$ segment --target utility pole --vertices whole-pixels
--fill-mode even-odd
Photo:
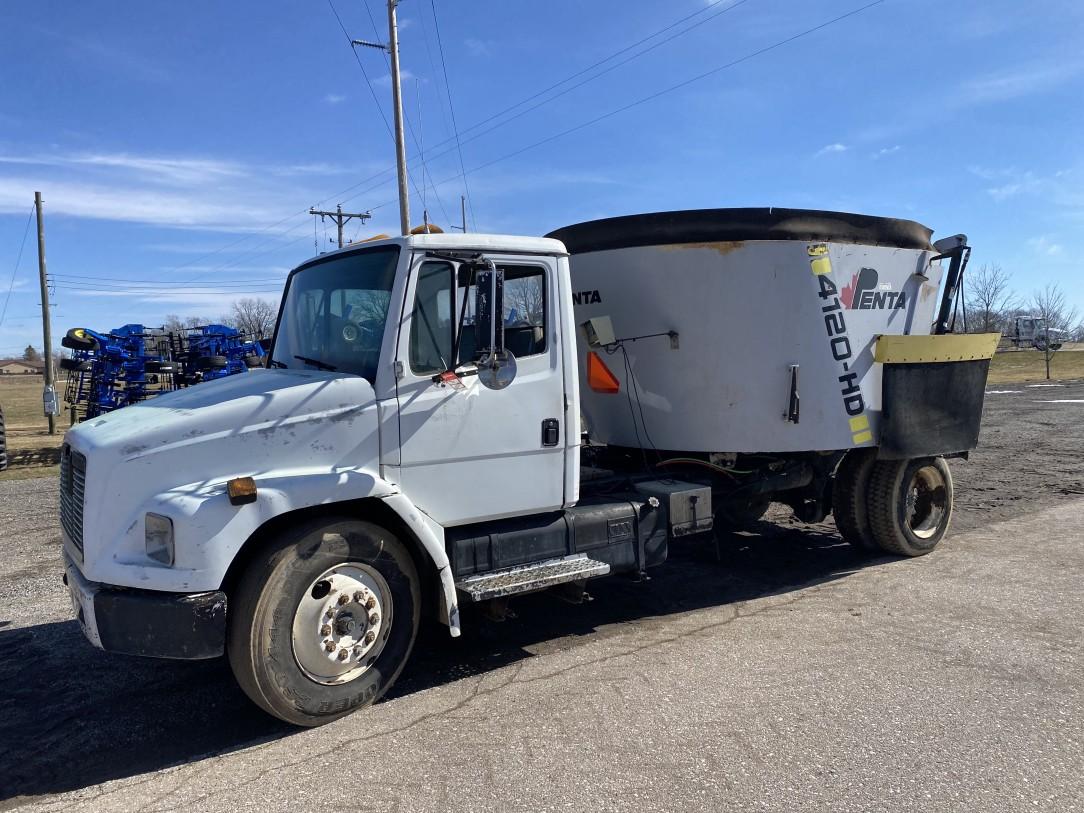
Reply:
[[[334,212],[317,210],[310,208],[309,213],[312,215],[319,215],[322,221],[325,217],[329,217],[337,224],[338,246],[340,248],[344,247],[343,236],[343,231],[344,225],[353,219],[359,219],[363,222],[371,218],[371,213],[343,213],[341,203]]]
[[[43,328],[44,360],[44,385],[43,402],[48,420],[49,435],[56,434],[55,420],[56,400],[53,377],[53,366],[50,313],[46,267],[44,228],[41,192],[35,191],[35,207],[36,211],[40,288]],[[50,394],[52,398],[52,408],[50,408]]]
[[[467,231],[466,208],[465,195],[461,195],[461,216],[462,222],[461,231],[465,234]]]
[[[401,233],[406,236],[410,233],[409,212],[409,200],[404,132],[404,124],[401,91],[399,54],[396,10],[399,0],[388,0],[389,44],[395,125],[396,156],[397,160]]]
[[[382,50],[390,55],[391,80],[395,123],[394,134],[395,140],[398,180],[398,186],[401,232],[404,236],[410,233],[408,180],[404,134],[404,119],[403,114],[396,11],[399,0],[388,0],[389,43],[387,45],[363,40],[351,40],[351,46],[364,46]]]

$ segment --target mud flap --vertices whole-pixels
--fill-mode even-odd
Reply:
[[[882,407],[881,432],[878,459],[902,459],[968,452],[977,446],[983,403],[990,359],[918,363],[885,364],[882,379]]]

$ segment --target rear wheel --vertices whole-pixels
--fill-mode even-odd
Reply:
[[[855,548],[866,550],[877,550],[879,546],[873,536],[867,508],[867,500],[872,472],[876,461],[876,449],[862,448],[849,451],[844,457],[836,471],[832,491],[832,510],[836,525],[843,539]]]
[[[236,591],[229,623],[228,650],[230,664],[240,686],[257,705],[282,720],[304,727],[328,723],[380,698],[398,677],[413,647],[421,614],[417,571],[408,549],[388,531],[368,522],[345,519],[312,521],[289,531],[248,567]]]
[[[951,519],[953,503],[953,482],[947,463],[942,457],[927,457],[908,460],[886,460],[877,462],[873,470],[867,504],[870,524],[875,541],[886,552],[912,557],[926,554],[933,550],[945,535]]]

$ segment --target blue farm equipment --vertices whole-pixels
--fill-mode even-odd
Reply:
[[[174,332],[169,335],[172,358],[180,361],[183,371],[183,385],[186,386],[244,372],[250,367],[263,366],[264,347],[260,342],[246,340],[242,331],[218,323]]]
[[[62,360],[60,365],[69,375],[65,399],[71,408],[72,422],[93,417],[140,401],[163,392],[246,371],[249,367],[262,366],[264,350],[260,343],[248,341],[238,330],[222,325],[211,325],[168,333],[161,329],[149,330],[138,324],[129,324],[105,334],[81,327],[70,330],[62,341],[63,346],[71,350],[71,356]]]
[[[69,373],[65,399],[72,408],[72,419],[89,418],[141,401],[150,396],[176,388],[176,366],[170,359],[168,343],[161,331],[147,331],[142,325],[129,324],[106,334],[84,328],[71,329],[62,340],[62,345],[72,350],[71,358],[62,359],[60,367]]]

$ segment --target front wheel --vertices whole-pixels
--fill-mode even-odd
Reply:
[[[292,529],[248,567],[236,591],[231,611],[227,647],[230,664],[238,683],[252,701],[277,718],[299,726],[317,726],[330,722],[379,699],[398,677],[412,649],[419,625],[420,601],[417,571],[406,545],[384,529],[367,522],[344,518],[335,520],[320,519]]]
[[[950,523],[953,505],[953,481],[947,464],[943,457],[926,457],[907,460],[880,460],[874,465],[870,482],[867,506],[868,517],[874,540],[886,552],[913,557],[923,555],[933,550],[944,536]]]

